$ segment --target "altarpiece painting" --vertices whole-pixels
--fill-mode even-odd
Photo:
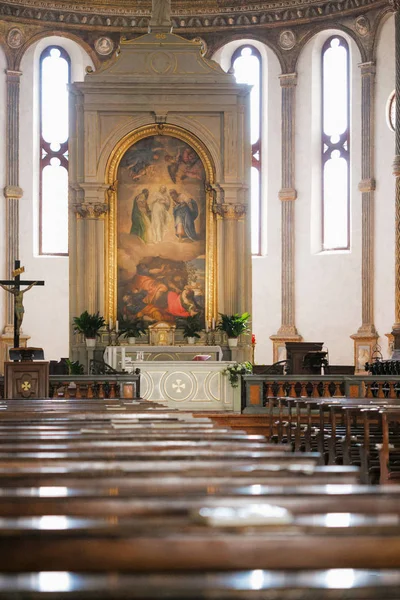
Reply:
[[[191,315],[198,315],[203,324],[205,315],[206,229],[207,218],[205,185],[206,176],[203,164],[197,152],[186,141],[167,135],[154,135],[144,138],[131,145],[122,156],[117,173],[118,186],[116,231],[117,253],[117,316],[127,319],[139,317],[149,324],[161,321],[179,326],[180,320]]]

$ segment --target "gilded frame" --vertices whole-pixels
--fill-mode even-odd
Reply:
[[[206,231],[206,243],[205,288],[206,306],[205,315],[206,323],[217,318],[217,275],[216,221],[213,209],[213,185],[215,181],[215,171],[212,159],[205,145],[194,135],[188,131],[175,125],[165,124],[150,124],[138,128],[127,134],[116,144],[107,162],[105,183],[108,187],[108,211],[105,222],[105,248],[106,252],[105,261],[106,272],[105,283],[105,315],[107,322],[111,319],[115,322],[117,315],[117,233],[116,229],[117,219],[117,174],[119,165],[125,153],[130,147],[144,138],[156,135],[169,135],[185,142],[197,152],[203,164],[206,175],[205,187],[207,212]]]

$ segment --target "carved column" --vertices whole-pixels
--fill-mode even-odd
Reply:
[[[396,177],[395,196],[395,321],[392,332],[394,340],[394,346],[392,358],[398,360],[400,359],[400,100],[400,16],[399,12],[400,8],[400,4],[399,0],[394,0],[393,5],[395,9],[395,40],[396,88],[396,120],[395,143],[395,155],[393,165],[393,173]]]
[[[297,78],[296,72],[280,75],[280,80],[282,92],[281,118],[282,146],[282,175],[281,179],[282,185],[279,195],[282,205],[282,233],[281,243],[282,253],[281,290],[282,294],[281,303],[281,326],[276,335],[271,336],[274,347],[273,357],[274,362],[282,358],[281,350],[285,345],[285,341],[301,341],[301,337],[297,332],[295,324],[295,202],[297,195],[295,187],[295,105]]]
[[[6,206],[6,221],[5,225],[6,243],[6,278],[11,278],[15,260],[19,258],[19,201],[23,194],[22,190],[19,186],[19,107],[20,81],[21,71],[6,70],[7,108],[5,145],[6,157],[6,184],[4,191]],[[8,349],[13,346],[13,324],[14,320],[13,301],[11,294],[5,294],[5,328],[0,340],[0,370],[3,370],[4,361],[8,359]],[[20,345],[26,346],[28,336],[20,335]]]
[[[4,190],[4,194],[6,199],[6,277],[10,278],[13,270],[15,260],[19,258],[19,200],[22,196],[23,192],[19,185],[19,109],[20,77],[22,73],[18,71],[6,70],[7,98],[6,141],[6,186]],[[6,301],[6,327],[13,328],[13,298],[7,294]]]
[[[362,83],[361,121],[362,133],[362,179],[358,186],[362,194],[362,323],[357,333],[351,336],[354,341],[354,351],[356,372],[364,371],[365,358],[367,350],[371,359],[372,350],[378,337],[374,323],[374,193],[375,189],[374,168],[374,124],[375,102],[375,63],[371,62],[360,64]]]
[[[76,202],[72,207],[76,220],[76,248],[74,269],[75,275],[71,282],[75,289],[74,298],[74,307],[75,311],[72,317],[77,316],[87,309],[89,313],[99,312],[104,316],[104,257],[105,253],[104,244],[104,228],[105,216],[109,210],[106,202],[97,201],[85,202]],[[72,345],[72,355],[75,360],[79,360],[82,364],[86,364],[87,354],[85,345],[77,343],[75,339]],[[107,338],[104,343],[109,343]]]

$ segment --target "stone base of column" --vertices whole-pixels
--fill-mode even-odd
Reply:
[[[9,327],[7,326],[4,333],[0,337],[0,373],[4,375],[4,363],[9,361],[9,349],[14,346],[14,338],[13,327]],[[20,347],[27,347],[27,343],[30,338],[30,336],[24,334],[20,334]]]
[[[287,358],[286,353],[286,342],[299,342],[303,341],[302,336],[298,334],[295,327],[286,327],[282,326],[275,335],[269,336],[273,343],[273,363],[278,362]]]
[[[360,327],[357,333],[350,336],[354,343],[354,356],[355,374],[365,374],[365,363],[371,362],[373,350],[379,337],[373,325],[366,327]]]

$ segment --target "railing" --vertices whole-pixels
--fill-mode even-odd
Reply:
[[[298,398],[333,398],[338,397],[361,398],[382,398],[395,399],[400,398],[400,376],[389,375],[381,376],[326,376],[293,376],[244,375],[243,380],[245,389],[243,396],[243,409],[248,412],[264,409],[269,399],[281,397]]]
[[[111,374],[105,375],[50,375],[49,380],[49,398],[74,398],[78,399],[85,398],[91,399],[114,398],[140,398],[140,374],[119,374],[115,375]],[[4,377],[0,375],[0,397],[4,399]]]

